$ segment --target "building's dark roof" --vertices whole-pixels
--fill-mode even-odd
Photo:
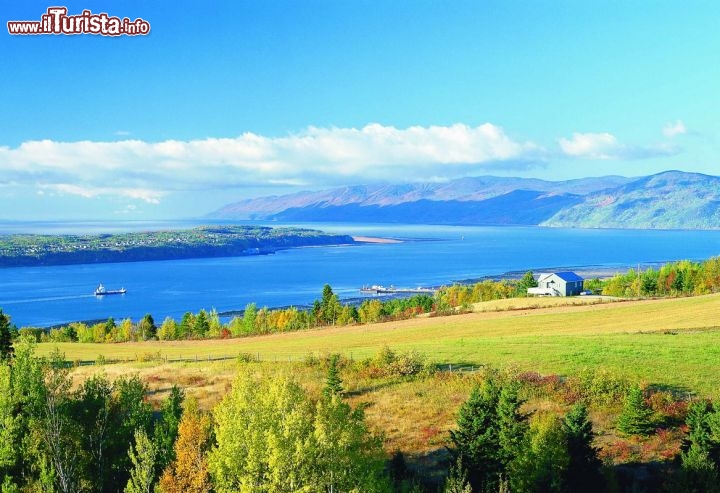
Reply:
[[[583,278],[577,275],[576,273],[568,271],[564,271],[566,272],[555,272],[554,274],[561,278],[562,279],[567,282],[572,282],[583,281]]]

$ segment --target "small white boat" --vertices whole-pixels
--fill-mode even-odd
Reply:
[[[95,296],[113,295],[118,294],[124,294],[126,293],[126,289],[124,287],[118,290],[109,290],[105,288],[102,284],[98,284],[100,285],[94,291]]]

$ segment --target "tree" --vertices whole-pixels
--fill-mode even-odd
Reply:
[[[713,428],[717,426],[718,413],[713,411],[711,405],[704,401],[695,401],[690,404],[686,420],[689,431],[681,456],[681,472],[675,489],[689,493],[712,492],[719,491],[718,481],[720,477],[716,462],[713,457],[717,452],[718,444],[714,438]]]
[[[545,415],[539,417],[532,422],[528,432],[523,439],[521,450],[513,459],[508,468],[509,472],[510,491],[514,491],[526,493],[538,493],[572,491],[586,491],[580,490],[565,489],[564,479],[570,459],[568,453],[564,431],[558,419],[552,415]]]
[[[188,400],[178,430],[178,436],[175,446],[175,459],[165,470],[159,481],[159,490],[163,493],[206,493],[212,490],[208,469],[208,463],[206,455],[210,447],[211,425],[209,416],[199,411],[196,402]]]
[[[207,334],[210,328],[210,326],[206,310],[201,310],[196,317],[193,326],[193,335],[198,338],[204,338]]]
[[[178,326],[176,321],[171,316],[167,316],[163,321],[157,335],[160,340],[173,340],[177,339]]]
[[[138,324],[138,329],[140,337],[143,340],[155,339],[157,335],[157,328],[155,324],[154,320],[151,314],[146,314],[143,318]]]
[[[717,466],[711,458],[707,448],[697,443],[692,443],[687,451],[682,453],[681,458],[681,466],[680,485],[677,490],[689,493],[711,493],[720,491],[718,484],[719,477]]]
[[[182,318],[180,323],[177,328],[177,339],[184,339],[188,338],[192,335],[195,319],[194,315],[190,312],[185,312]]]
[[[637,384],[628,391],[623,409],[618,419],[617,428],[620,432],[629,435],[647,435],[653,430],[652,411],[645,402],[642,390]]]
[[[539,286],[535,279],[532,271],[528,271],[517,283],[517,290],[518,294],[522,296],[527,294],[527,289],[530,288]]]
[[[330,285],[325,284],[322,293],[322,297],[319,303],[315,303],[313,308],[314,314],[320,324],[334,325],[340,315],[342,310],[342,306],[339,301],[338,297],[334,294]]]
[[[323,393],[326,397],[330,397],[333,395],[340,395],[343,391],[341,378],[340,378],[338,365],[340,358],[340,354],[332,354],[329,359],[326,382]]]
[[[12,358],[14,352],[10,322],[10,318],[3,313],[2,309],[0,309],[0,361],[5,361]]]
[[[605,480],[601,471],[602,463],[597,454],[597,449],[593,447],[594,434],[592,424],[588,418],[587,407],[583,404],[577,404],[567,413],[563,421],[563,429],[566,436],[569,459],[569,464],[566,470],[564,481],[568,491],[581,491],[589,493],[604,492]]]
[[[234,383],[232,390],[214,410],[216,426],[215,431],[217,446],[210,452],[209,463],[215,489],[219,493],[239,492],[246,493],[284,491],[359,491],[371,493],[388,491],[389,483],[384,474],[384,461],[380,442],[369,433],[361,411],[352,409],[337,396],[321,399],[314,405],[301,387],[286,376],[258,380],[247,374],[240,374]]]
[[[162,404],[160,414],[160,419],[156,424],[154,431],[154,441],[157,448],[157,453],[156,462],[158,474],[162,472],[175,458],[174,446],[177,439],[179,424],[183,412],[182,407],[185,397],[184,391],[174,384],[169,395]]]
[[[497,406],[497,417],[498,439],[500,458],[501,463],[506,466],[510,463],[522,446],[523,440],[528,427],[527,422],[528,416],[519,412],[523,402],[518,398],[519,384],[516,380],[503,385],[499,394]]]
[[[155,478],[155,470],[157,454],[157,449],[144,430],[140,429],[135,432],[135,445],[128,452],[129,458],[132,464],[132,468],[130,472],[130,478],[125,489],[125,493],[150,493],[154,490],[152,488]]]
[[[370,434],[364,419],[363,411],[359,408],[354,410],[337,395],[327,399],[322,399],[316,403],[312,434],[315,451],[310,453],[311,467],[306,473],[310,477],[307,483],[309,491],[324,491],[333,492],[337,491],[378,493],[391,491],[391,483],[385,473],[385,459],[381,441]]]
[[[257,314],[257,307],[255,303],[251,303],[246,305],[245,309],[243,313],[242,324],[242,333],[245,335],[255,334],[255,325]]]
[[[83,448],[90,456],[91,460],[89,466],[96,491],[104,491],[104,486],[108,483],[110,468],[114,458],[108,454],[108,448],[111,447],[112,436],[115,430],[112,421],[112,416],[115,406],[112,383],[103,375],[95,375],[84,382],[76,394],[73,413],[83,430],[81,437]]]
[[[47,452],[47,456],[53,468],[56,488],[63,493],[77,493],[80,489],[81,452],[83,449],[79,442],[79,430],[72,418],[70,392],[72,382],[65,364],[64,358],[59,352],[55,352],[51,355],[45,382],[45,389],[40,418],[36,423],[36,431],[42,439]]]
[[[453,443],[456,460],[461,462],[467,469],[469,481],[474,491],[480,491],[484,489],[492,490],[496,489],[503,466],[500,458],[497,422],[497,407],[500,391],[493,379],[489,378],[482,384],[474,387],[468,399],[460,408],[457,422],[458,429],[450,432],[450,437]]]

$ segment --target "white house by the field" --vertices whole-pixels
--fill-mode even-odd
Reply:
[[[583,291],[583,278],[572,272],[567,271],[565,272],[541,273],[537,280],[539,286],[532,288],[528,288],[528,295],[545,296],[577,296]]]

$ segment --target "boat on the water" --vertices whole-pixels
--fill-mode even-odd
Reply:
[[[95,290],[94,293],[97,296],[111,295],[120,294],[125,294],[127,290],[123,287],[121,289],[117,290],[109,290],[105,288],[101,283]]]

